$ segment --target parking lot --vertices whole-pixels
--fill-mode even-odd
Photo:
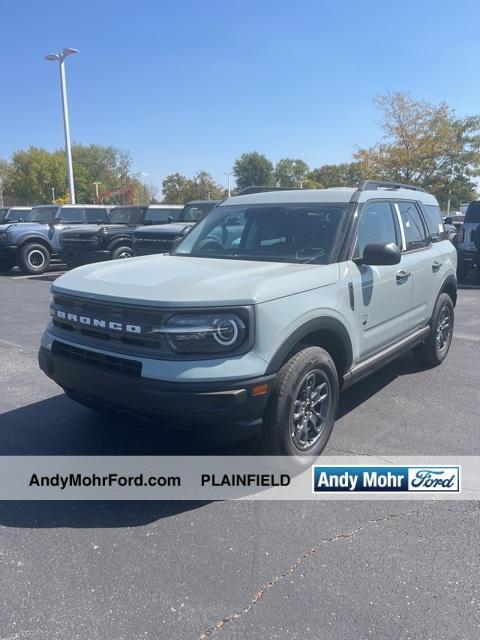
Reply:
[[[330,640],[369,638],[475,640],[480,636],[479,571],[479,505],[475,503],[356,502],[304,502],[152,503],[0,503],[1,546],[0,551],[0,636],[2,640],[73,638],[130,640],[134,638],[226,639],[323,638]],[[40,336],[48,318],[49,288],[58,271],[39,277],[25,277],[14,271],[0,276],[0,454],[7,455],[147,455],[250,452],[253,444],[219,445],[185,433],[172,433],[142,420],[109,421],[67,399],[58,387],[38,370],[36,356]],[[475,272],[459,292],[453,345],[445,364],[433,370],[421,370],[411,355],[405,356],[345,392],[327,454],[398,455],[480,455],[478,371],[480,360],[480,276]]]

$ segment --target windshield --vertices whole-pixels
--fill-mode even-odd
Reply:
[[[59,208],[55,206],[49,207],[41,206],[43,207],[34,207],[30,214],[30,221],[40,223],[46,224],[52,221],[58,209]]]
[[[111,224],[117,224],[136,225],[140,224],[143,220],[147,207],[117,207],[111,210],[108,223]]]
[[[203,204],[197,204],[185,205],[180,215],[179,222],[197,222],[203,219],[216,205],[216,203],[207,203]]]
[[[339,237],[343,237],[348,219],[347,213],[351,210],[352,205],[346,203],[322,204],[295,203],[282,205],[223,206],[213,211],[187,235],[174,252],[175,255],[248,260],[256,260],[282,262],[328,264],[331,260]]]

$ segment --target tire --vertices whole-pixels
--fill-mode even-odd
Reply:
[[[35,243],[29,243],[21,247],[19,255],[19,265],[22,271],[25,273],[34,275],[44,273],[49,267],[51,256],[49,251],[44,245]]]
[[[293,456],[300,460],[306,456],[318,456],[325,447],[333,429],[339,398],[339,385],[337,372],[333,360],[323,348],[309,346],[295,353],[281,368],[276,384],[268,403],[259,444],[260,452],[264,455],[284,455]],[[308,400],[309,379],[311,382],[313,377],[314,382],[313,387],[314,391]],[[325,400],[319,400],[316,405],[311,401],[326,395]],[[318,435],[312,420],[317,422],[317,428],[322,425]],[[295,420],[295,414],[300,417]],[[321,419],[317,418],[320,413]]]
[[[113,250],[111,258],[113,260],[121,259],[130,258],[134,256],[134,253],[132,248],[128,246],[121,246]]]
[[[413,349],[414,356],[421,365],[432,367],[440,365],[447,356],[451,344],[454,324],[454,309],[452,301],[448,294],[442,293],[438,297],[430,324],[430,331],[424,342]]]
[[[457,279],[459,283],[464,282],[466,279],[468,274],[469,268],[467,264],[463,262],[459,262],[457,266]]]

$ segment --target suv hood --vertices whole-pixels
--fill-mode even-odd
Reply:
[[[54,292],[134,304],[140,304],[164,307],[181,307],[255,304],[332,284],[339,280],[339,264],[321,265],[215,259],[164,255],[149,256],[82,266],[66,273],[56,280],[53,286]]]

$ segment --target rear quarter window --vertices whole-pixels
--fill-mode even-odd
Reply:
[[[443,224],[441,209],[438,205],[422,205],[426,224],[429,235],[432,242],[436,242],[445,239],[445,230]]]

